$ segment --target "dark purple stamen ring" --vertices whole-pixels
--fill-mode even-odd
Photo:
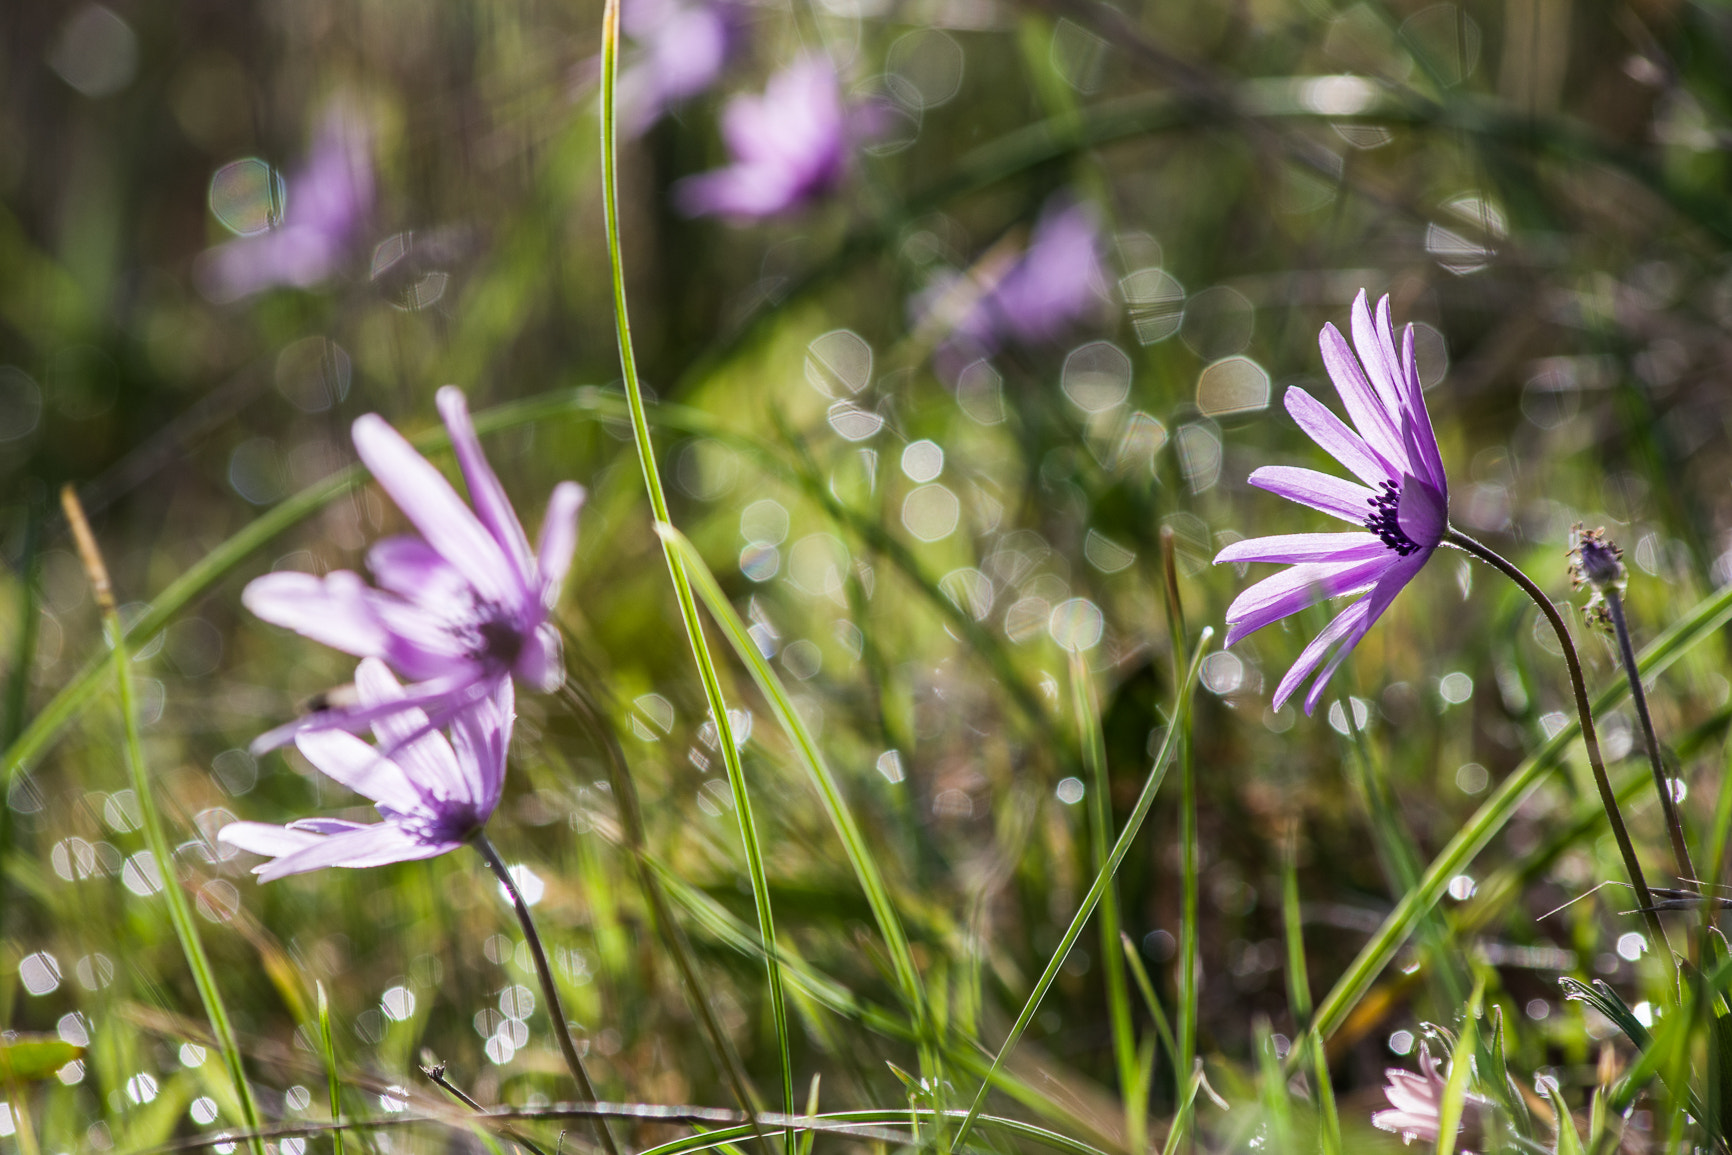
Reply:
[[[1379,538],[1383,544],[1404,558],[1422,548],[1401,529],[1399,522],[1400,490],[1395,482],[1386,480],[1382,484],[1383,492],[1367,500],[1373,511],[1364,521],[1365,527]]]

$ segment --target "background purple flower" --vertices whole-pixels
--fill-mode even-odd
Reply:
[[[968,274],[954,274],[919,296],[912,309],[917,315],[949,310],[953,317],[934,316],[935,321],[951,330],[934,355],[941,377],[952,381],[970,362],[990,357],[1010,341],[1031,344],[1054,340],[1101,306],[1105,299],[1098,225],[1090,209],[1061,195],[1048,200],[1024,252],[1008,265],[988,259],[982,262],[980,281],[971,285]]]
[[[253,822],[233,822],[218,832],[218,840],[273,860],[253,869],[262,882],[328,867],[365,867],[430,858],[458,848],[487,822],[500,797],[514,716],[513,686],[509,679],[496,680],[487,694],[452,717],[450,740],[433,727],[426,713],[407,705],[404,691],[381,661],[369,657],[357,668],[356,691],[362,706],[376,710],[375,747],[348,733],[330,730],[301,733],[295,739],[297,747],[321,773],[374,802],[383,822],[367,824],[332,818],[304,818],[282,826]]]
[[[682,180],[673,190],[678,207],[689,215],[720,215],[739,218],[765,217],[785,212],[834,189],[847,169],[849,131],[837,74],[828,60],[809,56],[770,78],[763,96],[737,95],[729,101],[722,115],[722,133],[734,162],[728,167]]]
[[[573,482],[560,483],[552,493],[535,552],[479,446],[461,391],[448,385],[436,396],[474,506],[466,505],[442,475],[377,414],[357,419],[352,433],[358,454],[420,534],[383,538],[367,555],[377,588],[347,570],[319,576],[298,572],[278,572],[256,579],[243,591],[243,601],[257,616],[359,657],[380,659],[415,683],[402,698],[374,705],[336,705],[266,734],[254,745],[267,749],[308,728],[354,728],[376,719],[381,711],[413,707],[426,710],[439,722],[493,689],[493,683],[514,676],[543,692],[556,688],[563,679],[560,638],[547,616],[557,600],[573,554],[583,490]]]
[[[619,78],[619,100],[625,132],[635,135],[644,131],[669,108],[708,89],[718,79],[738,39],[737,14],[731,5],[720,3],[681,4],[678,0],[626,0],[622,8],[623,29],[639,47],[640,55]]]
[[[221,302],[233,301],[276,286],[310,288],[328,279],[348,256],[371,209],[374,195],[370,129],[353,106],[337,101],[324,114],[305,165],[286,182],[282,221],[265,234],[233,240],[203,255],[198,272],[201,287],[209,298]]]
[[[1404,1143],[1410,1144],[1416,1139],[1427,1145],[1435,1145],[1441,1135],[1441,1110],[1447,1079],[1438,1062],[1423,1043],[1420,1048],[1418,1073],[1399,1068],[1386,1068],[1385,1095],[1392,1107],[1373,1113],[1370,1119],[1374,1127],[1403,1136]],[[1465,1136],[1466,1142],[1474,1142],[1483,1132],[1482,1116],[1489,1106],[1488,1100],[1469,1093],[1464,1100],[1462,1119],[1457,1131],[1458,1141]],[[1472,1155],[1471,1151],[1462,1151],[1462,1155]]]
[[[1289,413],[1315,442],[1360,479],[1361,484],[1303,468],[1268,465],[1251,473],[1250,483],[1362,527],[1368,532],[1281,535],[1237,542],[1218,553],[1215,563],[1275,562],[1292,566],[1242,592],[1227,610],[1227,645],[1321,601],[1362,593],[1309,643],[1278,686],[1272,703],[1277,710],[1321,664],[1322,668],[1304,701],[1310,715],[1336,669],[1434,553],[1447,529],[1448,487],[1418,374],[1412,325],[1406,328],[1399,357],[1396,352],[1387,295],[1380,300],[1374,320],[1362,290],[1351,309],[1355,353],[1332,323],[1319,334],[1323,360],[1353,423],[1351,428],[1301,388],[1289,388],[1284,399]]]

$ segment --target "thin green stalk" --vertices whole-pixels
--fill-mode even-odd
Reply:
[[[327,993],[321,981],[315,980],[315,987],[321,1058],[326,1069],[330,1113],[333,1120],[342,1117],[339,1074],[333,1038]],[[341,1131],[333,1133],[334,1155],[344,1155],[344,1137]]]
[[[1102,898],[1099,914],[1102,964],[1105,973],[1108,1011],[1121,1094],[1124,1104],[1127,1143],[1132,1151],[1141,1152],[1146,1145],[1147,1101],[1137,1102],[1133,1093],[1139,1084],[1137,1049],[1120,941],[1122,923],[1115,886],[1109,881]],[[1104,868],[1108,846],[1113,834],[1109,775],[1098,705],[1086,659],[1081,652],[1072,651],[1070,661],[1072,702],[1084,766],[1090,774],[1091,864],[1097,874]]]
[[[796,1111],[789,1028],[781,971],[775,956],[775,932],[767,878],[743,770],[715,664],[704,639],[702,625],[684,562],[675,545],[664,540],[663,547],[680,611],[716,729],[718,750],[726,769],[752,885],[761,936],[765,945],[769,998],[780,1054],[785,1110],[791,1115]],[[625,285],[618,205],[617,95],[619,0],[607,0],[603,14],[600,119],[603,202],[619,352],[634,437],[655,522],[673,524],[659,475],[634,354]],[[788,1155],[796,1155],[797,1134],[790,1128],[785,1136]]]
[[[1682,822],[1664,768],[1659,745],[1641,678],[1637,670],[1635,655],[1621,595],[1615,587],[1608,587],[1603,594],[1619,647],[1620,660],[1629,681],[1632,701],[1644,739],[1644,744],[1665,820],[1679,878],[1685,885],[1696,886],[1700,880],[1692,863]]]
[[[1319,1034],[1326,1039],[1342,1026],[1355,1006],[1411,935],[1419,920],[1439,902],[1451,879],[1465,870],[1541,784],[1579,734],[1578,724],[1570,721],[1504,779],[1431,862],[1417,886],[1404,895],[1317,1007],[1316,1022]],[[1732,586],[1727,586],[1696,605],[1643,650],[1637,664],[1644,676],[1654,677],[1702,642],[1714,637],[1732,618]],[[1603,711],[1615,706],[1629,690],[1622,678],[1605,688],[1592,700],[1593,709]],[[1290,1069],[1298,1057],[1290,1056]]]
[[[570,1074],[581,1096],[589,1102],[598,1101],[598,1095],[573,1041],[552,970],[534,920],[517,884],[484,831],[478,831],[470,840],[510,898],[534,963],[553,1031]],[[595,1128],[599,1141],[608,1155],[618,1155],[618,1148],[606,1123],[598,1118]]]
[[[1177,1045],[1167,1017],[1161,1005],[1146,968],[1139,957],[1136,944],[1129,935],[1121,932],[1121,947],[1127,966],[1153,1020],[1158,1038],[1167,1049],[1169,1060],[1176,1059]]]
[[[137,797],[146,843],[156,864],[171,923],[192,975],[219,1051],[240,1103],[245,1127],[258,1129],[260,1118],[246,1075],[236,1038],[177,871],[174,851],[163,827],[142,746],[130,656],[106,567],[95,539],[70,484],[61,491],[62,503],[81,558],[92,585],[110,649],[124,733],[124,758],[133,792]],[[255,1155],[263,1155],[262,1145],[254,1139],[250,1146]]]
[[[1562,648],[1577,710],[1579,727],[1597,788],[1655,947],[1670,951],[1638,858],[1623,819],[1602,759],[1592,717],[1592,710],[1576,650],[1565,623],[1550,599],[1523,571],[1488,547],[1452,528],[1446,531],[1443,541],[1486,562],[1507,576],[1533,600],[1550,623]]]
[[[1146,818],[1190,716],[1192,695],[1212,630],[1206,627],[1201,635],[1200,644],[1187,673],[1176,693],[1172,723],[1128,820],[1070,924],[995,1057],[994,1061],[955,1137],[954,1144],[959,1149],[981,1113],[997,1073],[1016,1046],[1062,966],[1078,936],[1112,880]]]
[[[1199,851],[1195,768],[1186,716],[1183,728],[1177,716],[1172,724],[1178,734],[1181,777],[1180,818],[1181,871],[1181,921],[1177,955],[1178,1053],[1175,1064],[1176,1093],[1185,1094],[1184,1082],[1195,1061],[1199,1011],[1200,945]],[[1170,527],[1163,527],[1160,538],[1164,593],[1175,676],[1185,663],[1187,636],[1182,600],[1177,578],[1175,534]]]
[[[1310,1051],[1313,1063],[1312,1073],[1319,1119],[1320,1147],[1323,1155],[1340,1155],[1342,1148],[1340,1124],[1329,1073],[1326,1051],[1312,1021],[1312,1004],[1302,929],[1302,916],[1297,873],[1297,826],[1289,832],[1283,855],[1283,919],[1287,953],[1287,971],[1290,1005],[1295,1027],[1294,1052],[1303,1048]]]
[[[883,937],[902,994],[912,1013],[922,1041],[922,1074],[937,1075],[936,1057],[926,1041],[931,1029],[923,985],[907,936],[871,849],[840,788],[817,741],[778,676],[766,660],[695,546],[672,525],[658,524],[658,533],[681,553],[696,591],[748,670],[804,764],[820,796]]]
[[[1476,985],[1467,1004],[1465,1018],[1452,1055],[1449,1071],[1439,1106],[1438,1119],[1439,1132],[1434,1155],[1454,1155],[1463,1116],[1477,1038],[1478,1016],[1483,997],[1483,977]]]
[[[733,1043],[720,1025],[691,952],[690,946],[647,855],[647,833],[635,781],[610,723],[574,680],[568,679],[558,694],[575,716],[582,721],[604,753],[624,839],[640,885],[670,953],[694,1011],[717,1054],[717,1061],[741,1109],[755,1115],[761,1109]]]

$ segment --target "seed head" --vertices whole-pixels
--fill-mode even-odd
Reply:
[[[1611,626],[1605,602],[1608,594],[1622,594],[1627,578],[1620,548],[1606,536],[1603,528],[1588,530],[1578,523],[1571,529],[1571,547],[1567,554],[1571,579],[1576,588],[1589,587],[1593,593],[1583,609],[1584,616],[1590,624],[1605,627]]]

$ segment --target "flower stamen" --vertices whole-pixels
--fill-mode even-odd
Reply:
[[[1382,484],[1383,493],[1372,497],[1368,502],[1373,511],[1364,521],[1365,527],[1377,536],[1389,548],[1403,558],[1419,550],[1420,546],[1409,537],[1399,524],[1400,489],[1395,482],[1386,480]]]

